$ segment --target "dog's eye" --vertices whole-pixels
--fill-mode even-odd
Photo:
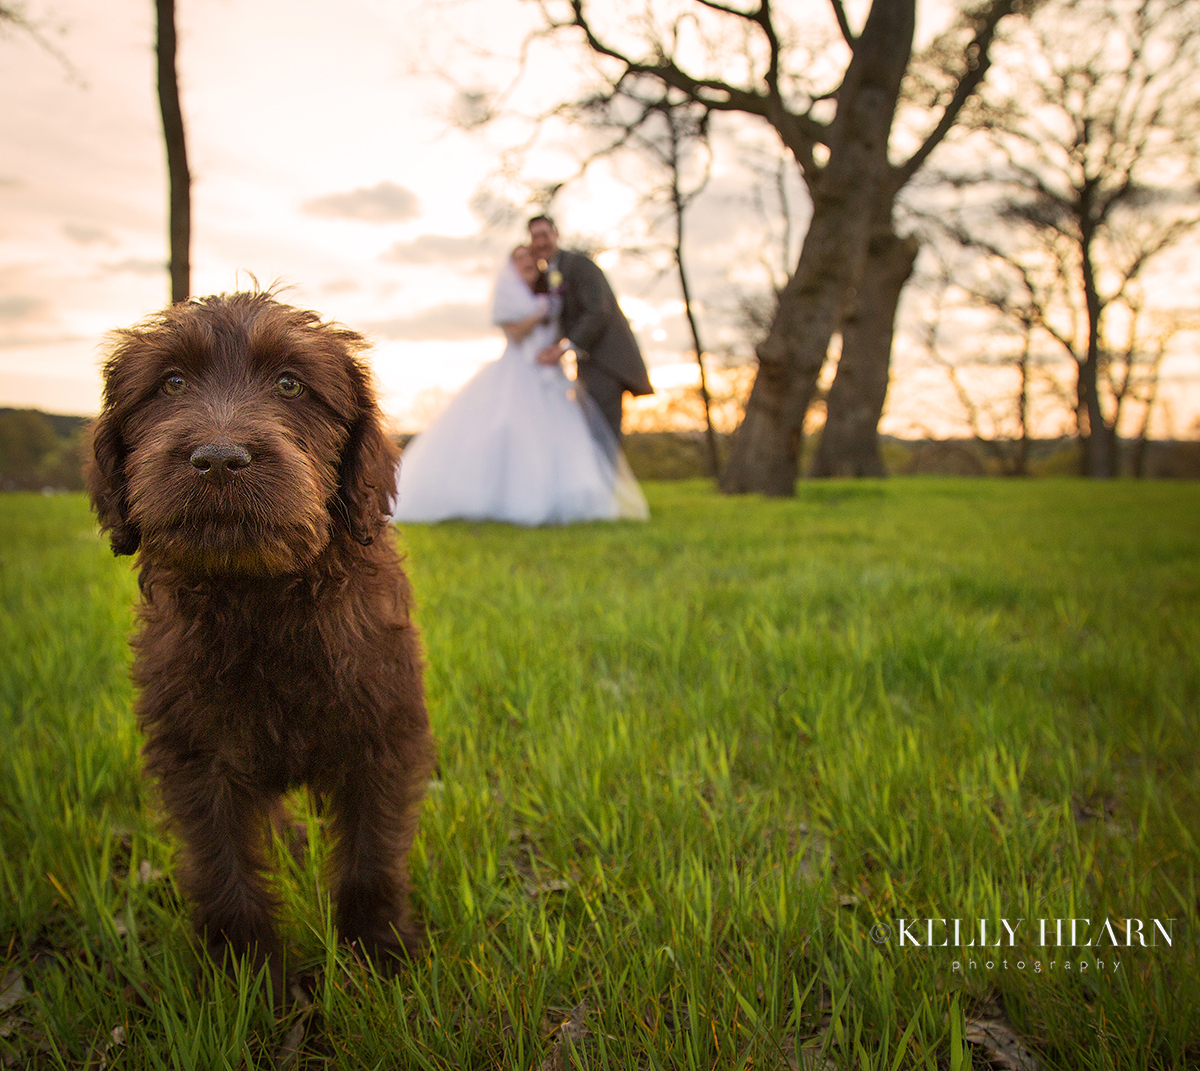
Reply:
[[[183,392],[187,388],[187,383],[183,376],[177,373],[174,373],[167,376],[164,380],[162,386],[163,392],[170,395],[177,395]]]
[[[303,384],[295,377],[289,374],[283,374],[277,379],[276,386],[277,391],[282,397],[290,399],[300,396],[304,390]]]

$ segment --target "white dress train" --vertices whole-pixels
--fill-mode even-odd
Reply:
[[[510,341],[501,358],[484,366],[451,401],[441,414],[403,449],[393,521],[431,522],[449,519],[495,520],[530,526],[592,520],[647,519],[648,505],[611,431],[592,401],[557,367],[537,364],[536,353],[557,338],[557,323],[541,323],[521,342]],[[493,303],[494,322],[515,322],[534,310],[547,311],[547,298],[533,295],[508,262],[498,278]]]

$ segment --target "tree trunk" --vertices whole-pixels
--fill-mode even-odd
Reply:
[[[759,369],[721,481],[721,489],[728,493],[760,492],[772,496],[792,496],[799,467],[804,422],[833,333],[839,328],[844,302],[861,278],[871,227],[882,197],[891,197],[888,181],[887,145],[902,78],[911,53],[916,0],[874,0],[839,93],[837,113],[828,133],[829,161],[812,187],[813,215],[796,270],[782,293],[769,335],[757,348]]]
[[[911,275],[920,244],[913,238],[898,238],[888,223],[888,229],[871,236],[862,278],[842,325],[842,352],[827,400],[827,419],[809,475],[813,477],[877,477],[886,475],[879,451],[878,428],[889,383],[890,361],[896,311],[901,291]]]
[[[745,493],[753,491],[774,496],[793,495],[801,444],[801,430],[784,417],[783,408],[791,377],[786,363],[763,356],[760,352],[758,369],[742,420],[734,435],[728,460],[720,480],[720,489],[726,493]]]
[[[1018,477],[1025,477],[1029,475],[1028,467],[1031,442],[1029,422],[1030,402],[1030,360],[1029,327],[1027,327],[1024,348],[1019,364],[1020,385],[1018,405],[1019,437],[1015,461],[1011,475]]]
[[[1094,192],[1094,184],[1085,183],[1078,209],[1082,218],[1080,244],[1081,267],[1088,326],[1087,352],[1080,368],[1079,383],[1080,402],[1086,414],[1088,428],[1085,443],[1085,474],[1092,478],[1107,478],[1113,475],[1112,467],[1111,440],[1104,419],[1100,396],[1100,345],[1102,308],[1093,260],[1095,226],[1091,221]]]
[[[190,296],[190,178],[187,160],[185,134],[179,95],[176,64],[175,0],[156,0],[157,20],[157,63],[158,91],[167,155],[169,183],[169,265],[172,304],[184,301]]]
[[[1103,479],[1112,476],[1111,433],[1104,420],[1099,395],[1098,354],[1090,354],[1080,367],[1079,378],[1079,402],[1087,423],[1087,429],[1083,441],[1083,475],[1092,478]]]

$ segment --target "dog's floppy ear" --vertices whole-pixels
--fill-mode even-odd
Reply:
[[[119,337],[116,350],[104,366],[104,402],[101,413],[90,427],[90,455],[85,462],[85,476],[87,489],[102,530],[109,533],[114,555],[127,555],[135,553],[140,543],[140,529],[129,518],[125,464],[127,449],[122,436],[119,399],[121,394],[119,364],[121,347],[128,341]]]
[[[337,512],[346,520],[351,536],[361,544],[368,545],[390,523],[390,510],[395,497],[398,451],[385,432],[370,374],[357,359],[349,358],[348,365],[354,388],[357,411],[341,459],[338,497],[343,508]]]
[[[134,554],[140,543],[140,532],[136,524],[129,520],[126,493],[125,461],[126,451],[116,417],[108,404],[91,427],[91,456],[85,467],[87,489],[102,530],[109,533],[113,552],[117,555]]]

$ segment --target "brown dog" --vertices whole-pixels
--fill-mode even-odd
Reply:
[[[369,374],[356,356],[366,343],[358,334],[277,302],[269,293],[239,293],[183,302],[117,335],[105,367],[104,409],[95,424],[87,487],[116,554],[139,554],[142,601],[133,672],[146,769],[157,781],[171,824],[184,843],[181,887],[194,905],[194,922],[218,962],[229,951],[269,964],[280,995],[279,944],[272,917],[277,904],[264,871],[270,820],[280,817],[282,793],[302,783],[325,799],[335,835],[331,878],[339,934],[382,963],[416,944],[407,902],[407,858],[433,759],[418,637],[409,615],[410,591],[387,529],[397,454],[383,430]]]

